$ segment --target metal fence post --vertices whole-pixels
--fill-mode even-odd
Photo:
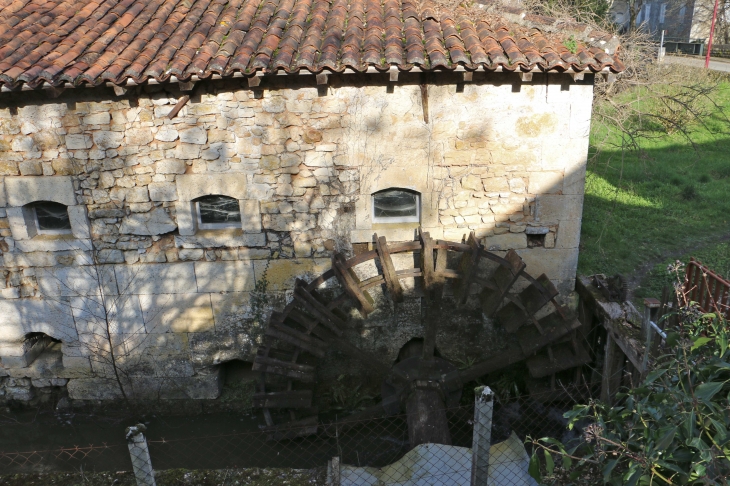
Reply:
[[[148,447],[144,434],[146,427],[142,424],[138,424],[127,428],[125,437],[127,440],[134,473],[136,480],[138,486],[156,486],[156,484]]]
[[[493,406],[493,394],[490,388],[485,386],[475,388],[475,399],[474,422],[472,454],[471,486],[487,486],[489,473],[489,468]]]

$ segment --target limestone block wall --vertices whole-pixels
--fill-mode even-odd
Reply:
[[[140,87],[121,97],[106,89],[70,89],[54,100],[41,93],[0,94],[0,382],[0,395],[26,401],[42,386],[67,386],[70,397],[81,400],[121,398],[215,398],[220,391],[219,364],[231,359],[250,359],[261,339],[261,326],[272,309],[284,304],[296,278],[315,276],[327,270],[332,250],[348,252],[370,243],[375,232],[392,240],[411,240],[419,224],[435,238],[458,240],[472,230],[491,250],[517,249],[533,275],[546,273],[563,293],[572,291],[577,263],[593,85],[591,75],[578,82],[565,75],[536,76],[525,84],[516,75],[476,73],[469,84],[458,74],[443,73],[427,79],[427,114],[418,75],[401,74],[399,83],[389,83],[387,75],[331,76],[328,87],[317,86],[312,76],[273,76],[254,90],[230,80],[197,85],[190,100],[172,120],[166,117],[182,95],[176,85]],[[373,223],[370,195],[386,188],[405,188],[421,194],[420,223]],[[215,193],[239,200],[242,227],[216,230],[197,229],[194,199]],[[73,231],[64,235],[33,235],[22,207],[36,201],[55,201],[67,206]],[[30,333],[44,333],[56,340],[35,360],[28,359]]]

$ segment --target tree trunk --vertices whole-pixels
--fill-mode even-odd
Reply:
[[[444,403],[438,391],[427,389],[416,389],[407,400],[406,406],[410,446],[412,448],[425,443],[451,444],[451,438],[448,426]]]

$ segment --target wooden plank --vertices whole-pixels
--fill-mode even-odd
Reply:
[[[480,299],[484,313],[489,317],[493,317],[509,291],[519,277],[526,265],[519,255],[514,250],[510,250],[507,254],[505,259],[509,264],[509,266],[500,265],[495,271],[491,280],[495,288],[494,290],[487,287],[481,293]]]
[[[347,268],[345,263],[345,259],[343,255],[339,253],[335,253],[332,257],[332,266],[335,271],[335,276],[346,292],[355,300],[356,306],[364,318],[370,313],[374,311],[374,302],[371,296],[361,289],[359,279],[352,270]]]
[[[311,408],[312,394],[312,390],[300,390],[296,391],[290,391],[263,393],[256,393],[253,397],[253,408],[273,408],[277,409],[284,408],[302,409]]]
[[[385,282],[383,275],[378,275],[365,280],[360,283],[360,287],[363,291],[376,286],[384,284]]]
[[[379,357],[361,350],[344,339],[334,335],[328,327],[317,325],[318,323],[294,308],[290,313],[288,317],[309,329],[311,332],[329,346],[360,361],[378,373],[383,374],[387,374],[390,369],[389,365],[384,364]]]
[[[552,359],[545,353],[540,353],[527,359],[526,363],[531,376],[534,378],[541,378],[568,369],[580,366],[589,363],[591,359],[589,354],[582,345],[577,347],[577,354],[572,348],[574,347],[569,343],[564,343],[550,346],[547,348],[552,350],[553,357]]]
[[[311,382],[315,381],[315,377],[314,373],[315,369],[313,366],[299,364],[268,357],[266,350],[259,349],[253,363],[252,370],[279,375],[305,382]]]
[[[405,242],[393,243],[389,244],[389,252],[392,254],[411,251],[417,251],[421,249],[421,245],[420,241],[411,241]]]
[[[450,272],[454,272],[458,276],[459,274],[455,270],[451,270],[447,268],[449,264],[449,251],[445,248],[436,248],[436,274],[444,278],[455,278],[450,276]]]
[[[623,373],[623,364],[625,360],[625,356],[622,352],[615,339],[611,335],[609,331],[607,335],[604,359],[604,367],[602,375],[601,396],[601,400],[610,404],[613,398],[619,389]]]
[[[473,230],[469,235],[467,243],[471,249],[463,253],[459,264],[459,271],[461,278],[457,280],[454,294],[457,304],[461,305],[465,303],[469,296],[469,292],[472,282],[472,276],[476,273],[481,253],[481,248],[475,237]]]
[[[294,289],[294,297],[305,310],[311,314],[322,324],[327,327],[338,336],[342,335],[341,327],[344,327],[344,323],[328,309],[318,301],[308,292],[303,287],[299,286]]]
[[[518,297],[519,303],[514,302],[510,302],[497,312],[496,317],[499,323],[504,327],[507,332],[512,333],[516,332],[525,322],[532,322],[534,314],[549,302],[558,292],[545,274],[542,274],[537,280],[521,292]]]
[[[374,237],[376,248],[381,265],[387,289],[393,301],[398,303],[403,301],[403,289],[397,276],[396,271],[389,252],[387,242],[384,236],[378,237],[376,232]]]
[[[451,242],[453,241],[438,240],[435,247],[438,249],[442,249],[462,252],[466,251],[470,251],[471,249],[470,245],[463,243]]]
[[[180,98],[180,99],[169,113],[168,112],[167,118],[170,119],[170,120],[174,118],[190,99],[190,95],[185,95]]]
[[[396,272],[397,278],[400,279],[414,277],[418,277],[422,276],[422,273],[420,268],[409,268],[411,269],[407,269],[397,270]]]
[[[553,312],[539,320],[539,324],[544,329],[544,334],[539,333],[534,327],[530,326],[523,327],[517,332],[516,336],[524,355],[529,356],[581,326],[581,322],[574,318],[565,321],[557,312]]]
[[[268,436],[268,440],[277,441],[292,439],[316,434],[318,430],[318,416],[313,416],[276,426],[262,428],[262,430],[269,433]]]
[[[286,317],[296,322],[306,328],[308,332],[314,333],[314,329],[319,325],[319,321],[315,319],[311,318],[299,310],[299,309],[293,308]]]
[[[325,357],[326,346],[324,342],[309,335],[296,330],[288,326],[271,322],[265,333],[268,336],[275,338],[293,345],[318,357]]]
[[[347,267],[350,268],[354,267],[360,264],[373,259],[377,257],[377,253],[374,249],[369,251],[361,254],[347,260]]]
[[[331,278],[334,277],[334,271],[331,269],[318,277],[314,280],[305,285],[306,291],[310,291],[314,290]]]
[[[420,231],[420,238],[422,245],[420,263],[424,289],[430,291],[436,283],[434,253],[434,244],[428,232],[424,232]]]

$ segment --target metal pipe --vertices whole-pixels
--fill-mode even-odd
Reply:
[[[657,60],[659,62],[661,62],[663,55],[662,53],[663,49],[664,42],[665,30],[661,30],[661,37]]]
[[[719,0],[716,0],[715,2],[710,32],[705,62],[705,68],[708,69],[709,67],[711,51],[714,34],[715,27]]]
[[[663,338],[661,339],[665,339],[667,338],[667,334],[660,328],[659,328],[657,324],[652,321],[649,321],[649,323],[654,330]]]

